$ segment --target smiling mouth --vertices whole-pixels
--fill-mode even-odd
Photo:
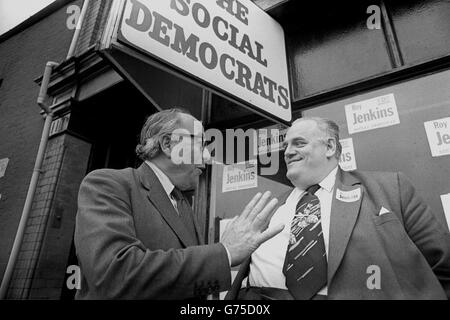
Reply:
[[[299,162],[303,160],[305,158],[301,157],[300,158],[292,159],[288,160],[287,163],[289,165],[295,162]]]

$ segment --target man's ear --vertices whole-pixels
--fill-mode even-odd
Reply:
[[[326,142],[327,150],[326,152],[326,156],[330,158],[335,156],[335,155],[337,151],[337,143],[335,139],[336,138],[328,138]]]
[[[169,158],[171,158],[172,145],[171,144],[171,137],[167,135],[163,135],[159,141],[162,154],[163,153]]]

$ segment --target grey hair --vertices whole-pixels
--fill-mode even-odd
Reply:
[[[180,114],[190,114],[189,111],[182,108],[172,108],[157,112],[149,116],[141,130],[140,141],[136,148],[136,153],[139,158],[144,161],[146,160],[150,160],[161,152],[160,141],[165,135],[169,135],[180,126]]]
[[[342,152],[342,146],[339,140],[340,140],[339,135],[339,126],[333,121],[329,119],[318,117],[303,117],[294,121],[292,125],[299,122],[304,121],[310,120],[315,121],[318,127],[326,136],[334,138],[336,142],[336,148],[335,157],[339,160],[340,157]]]

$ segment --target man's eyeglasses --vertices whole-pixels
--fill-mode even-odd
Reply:
[[[209,142],[209,140],[208,142],[203,134],[202,136],[198,135],[191,134],[185,133],[173,133],[172,135],[172,139],[174,137],[189,137],[195,142],[200,142],[202,149],[206,148],[208,146]],[[181,139],[176,140],[179,142],[180,140]]]

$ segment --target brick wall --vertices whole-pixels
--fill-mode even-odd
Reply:
[[[87,11],[82,27],[76,49],[75,55],[78,55],[84,52],[91,46],[95,44],[101,37],[102,32],[102,28],[105,24],[108,16],[109,10],[113,2],[109,0],[92,0],[89,4]]]
[[[47,147],[40,177],[25,233],[22,245],[8,293],[8,299],[22,299],[28,297],[28,288],[30,287],[45,231],[52,202],[65,150],[64,141],[64,136],[49,140]]]
[[[77,207],[77,197],[79,186],[86,173],[91,148],[91,144],[68,134],[63,134],[49,140],[41,175],[26,230],[24,240],[8,293],[8,299],[59,299],[61,295],[71,245],[72,245]]]
[[[50,60],[62,63],[67,54],[73,34],[73,30],[68,30],[66,22],[68,17],[66,5],[50,15],[17,34],[0,42],[0,77],[3,81],[0,91],[0,158],[9,158],[10,160],[4,177],[0,179],[0,222],[0,279],[2,279],[16,233],[32,172],[44,121],[36,103],[39,87],[33,80],[42,75],[46,62]],[[76,5],[83,1],[74,1]],[[46,201],[45,197],[39,200]],[[31,244],[26,248],[31,249]]]
[[[59,172],[58,182],[52,202],[48,221],[37,264],[35,269],[30,293],[28,298],[33,299],[60,299],[66,271],[70,249],[72,244],[75,224],[75,220],[77,209],[77,198],[79,186],[86,173],[91,148],[91,144],[67,134],[64,136],[63,149],[64,155]]]

